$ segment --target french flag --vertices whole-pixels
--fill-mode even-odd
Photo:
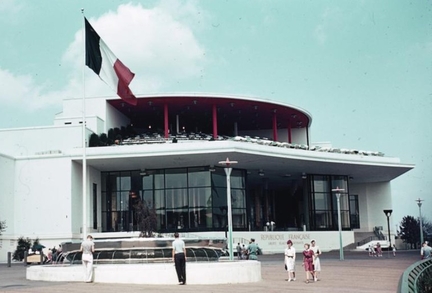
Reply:
[[[130,90],[129,85],[135,74],[130,71],[112,52],[89,23],[85,17],[85,35],[86,57],[86,65],[90,68],[109,86],[113,89],[122,100],[132,105],[137,105],[137,99]]]

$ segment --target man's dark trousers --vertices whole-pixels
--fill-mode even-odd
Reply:
[[[179,282],[182,282],[184,285],[186,282],[186,264],[185,257],[184,253],[178,253],[174,255],[175,266]]]

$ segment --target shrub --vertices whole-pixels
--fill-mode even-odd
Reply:
[[[27,237],[26,239],[22,236],[18,238],[18,243],[15,251],[13,254],[13,259],[18,261],[22,261],[24,258],[24,253],[30,249],[31,245],[31,239]]]

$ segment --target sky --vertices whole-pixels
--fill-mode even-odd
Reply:
[[[85,96],[113,96],[111,90],[89,69],[83,66],[83,13],[116,56],[136,74],[130,86],[135,95],[145,94],[193,92],[240,95],[287,103],[307,110],[313,117],[310,134],[312,142],[331,142],[334,147],[376,151],[381,151],[387,156],[400,158],[402,163],[416,165],[413,170],[392,181],[393,209],[391,224],[393,228],[406,215],[418,216],[419,212],[415,199],[424,199],[422,212],[425,217],[432,221],[432,1],[424,0],[317,1],[295,0],[164,1],[64,0],[0,0],[0,129],[52,125],[55,114],[62,112],[62,100],[66,98],[82,98],[83,76],[85,76]]]

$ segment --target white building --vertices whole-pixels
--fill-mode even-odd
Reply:
[[[83,237],[83,207],[86,206],[86,230],[98,238],[137,236],[132,204],[137,198],[146,199],[155,209],[158,217],[157,228],[160,233],[181,232],[185,234],[219,236],[225,234],[227,223],[227,206],[225,172],[217,163],[228,158],[238,161],[231,176],[234,241],[243,241],[254,236],[267,251],[280,251],[288,238],[307,241],[314,237],[326,249],[338,249],[338,240],[328,236],[337,234],[337,218],[336,197],[332,189],[338,187],[344,189],[341,198],[341,216],[345,245],[354,242],[356,232],[372,232],[375,227],[383,227],[386,236],[387,220],[382,209],[392,209],[390,181],[415,167],[377,152],[333,148],[329,145],[313,145],[309,134],[312,118],[308,112],[287,104],[252,98],[211,95],[188,94],[139,97],[137,106],[131,106],[118,99],[86,98],[86,135],[108,133],[108,143],[113,145],[86,148],[87,175],[86,182],[86,204],[83,206],[82,190],[82,101],[78,99],[64,100],[63,113],[57,114],[53,126],[1,130],[0,159],[0,220],[7,220],[7,229],[0,238],[0,261],[4,261],[8,251],[14,251],[17,237],[39,238],[42,244],[51,247],[65,241],[77,241]],[[264,232],[272,221],[276,223],[273,232]]]

